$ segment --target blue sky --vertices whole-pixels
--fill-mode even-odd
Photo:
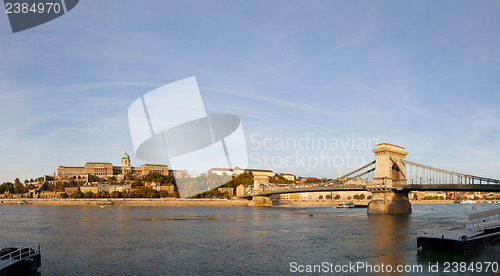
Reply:
[[[278,149],[277,141],[288,138],[298,140],[309,135],[346,142],[350,139],[375,139],[404,146],[409,153],[406,159],[430,165],[500,179],[500,113],[500,22],[499,1],[140,1],[84,0],[64,16],[29,30],[12,34],[5,13],[0,20],[0,182],[31,178],[52,173],[59,165],[80,166],[89,161],[108,161],[118,165],[124,151],[131,155],[133,166],[147,162],[135,157],[128,127],[127,108],[134,100],[157,87],[195,75],[208,113],[231,113],[240,117],[251,153],[250,167],[257,166],[263,153],[283,157],[293,154],[316,157],[320,152],[313,150]],[[338,166],[314,166],[310,169],[298,164],[294,166],[270,166],[272,170],[323,177],[336,177]],[[348,153],[368,162],[374,158],[369,149],[348,149],[327,150],[326,155],[345,157]],[[271,140],[271,150],[258,150],[255,141]],[[343,163],[342,172],[355,168]]]

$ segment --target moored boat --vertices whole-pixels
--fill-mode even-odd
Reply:
[[[354,203],[352,202],[348,202],[350,203],[345,203],[339,204],[338,203],[337,208],[355,208]]]
[[[0,250],[0,275],[23,275],[28,272],[37,270],[41,265],[41,261],[40,246],[38,245],[35,247],[12,247],[4,248]]]
[[[447,230],[442,230],[432,231],[426,230],[419,233],[417,239],[417,247],[424,249],[440,249],[456,251],[467,251],[484,245],[496,241],[500,239],[500,208],[496,208],[485,211],[473,213],[468,215],[468,220],[464,227]]]
[[[474,200],[473,200],[464,200],[459,202],[462,204],[474,204],[478,202]]]

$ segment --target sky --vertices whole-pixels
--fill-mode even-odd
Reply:
[[[373,160],[375,143],[389,142],[406,148],[408,160],[450,170],[500,179],[500,165],[500,22],[498,1],[235,1],[163,1],[84,0],[64,16],[26,31],[12,34],[6,13],[0,16],[0,182],[28,179],[55,172],[58,166],[82,166],[89,161],[111,162],[117,166],[124,152],[129,153],[133,166],[148,162],[135,157],[128,124],[128,107],[141,96],[163,85],[195,75],[207,113],[233,114],[240,118],[246,139],[250,167],[309,176],[332,178]]]

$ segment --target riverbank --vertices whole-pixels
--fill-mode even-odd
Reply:
[[[152,199],[138,198],[108,199],[83,199],[0,199],[0,204],[26,204],[50,206],[228,206],[248,206],[251,201],[244,199],[198,199],[156,198]],[[273,205],[300,206],[334,206],[351,202],[357,205],[367,205],[370,200],[331,200],[327,199],[323,200],[300,200],[277,200],[273,201]],[[411,204],[454,204],[453,200],[410,200]]]
[[[234,199],[230,200],[224,199],[181,199],[173,198],[161,199],[153,198],[155,199],[135,198],[126,198],[122,199],[1,199],[0,204],[26,204],[50,206],[246,206],[249,204],[249,200],[239,199]]]

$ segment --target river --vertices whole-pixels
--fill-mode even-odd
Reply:
[[[467,265],[488,262],[500,262],[500,242],[469,253],[418,252],[416,246],[417,230],[456,224],[464,221],[468,211],[472,211],[473,206],[478,210],[484,210],[500,205],[496,204],[440,204],[436,205],[413,205],[413,213],[408,215],[368,215],[365,209],[338,209],[332,206],[311,206],[262,208],[242,206],[238,207],[119,207],[2,205],[1,224],[2,240],[1,247],[5,247],[12,243],[16,245],[30,245],[40,243],[42,252],[42,266],[36,275],[243,275],[264,274],[268,275],[299,274],[292,271],[328,264],[331,272],[355,264],[371,265],[373,270],[379,268],[379,273],[367,273],[363,270],[334,273],[323,273],[339,275],[381,275],[380,269],[401,265],[408,269],[414,265],[421,265],[423,272],[389,273],[384,275],[492,275],[491,271],[487,273],[474,271],[452,273],[443,271],[447,262],[463,262]],[[429,273],[430,266],[439,262],[439,272]]]

